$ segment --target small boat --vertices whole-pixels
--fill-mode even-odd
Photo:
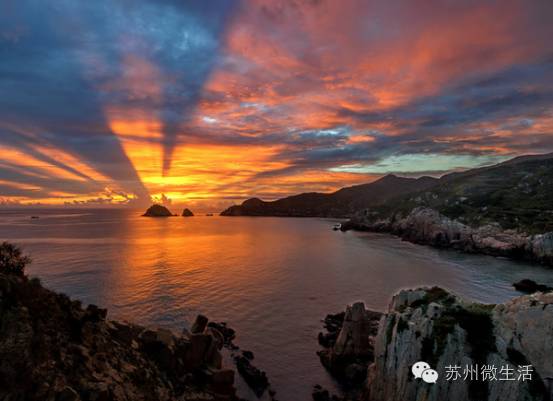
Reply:
[[[31,219],[39,219],[39,216],[31,216]]]
[[[333,226],[333,230],[336,231],[340,230],[342,226],[341,223],[338,223]]]

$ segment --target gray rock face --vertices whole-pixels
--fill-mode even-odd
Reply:
[[[339,358],[342,357],[366,356],[370,354],[372,350],[369,340],[370,330],[370,317],[367,312],[363,303],[359,302],[347,307],[342,328],[334,346],[333,351],[335,356]]]
[[[381,313],[367,310],[362,302],[359,302],[347,307],[342,319],[340,315],[330,315],[325,319],[328,332],[326,336],[320,333],[319,340],[324,349],[318,352],[321,362],[329,371],[332,375],[345,384],[359,384],[365,380],[367,367],[373,356],[373,340]],[[340,327],[332,327],[339,322]]]
[[[544,261],[549,265],[553,265],[553,232],[543,234],[539,234],[531,237],[529,247],[532,253],[536,259]]]
[[[498,224],[490,224],[475,228],[449,218],[430,208],[419,207],[412,210],[408,215],[404,216],[397,214],[387,219],[374,220],[365,215],[360,215],[343,225],[345,229],[354,228],[363,230],[392,233],[412,242],[440,247],[449,247],[468,252],[474,252],[513,258],[522,258],[546,264],[553,265],[553,232],[535,235],[531,235],[513,230],[503,230]]]
[[[552,400],[553,364],[553,293],[538,293],[517,298],[505,304],[487,305],[468,303],[438,288],[403,291],[393,298],[388,313],[382,318],[375,344],[375,361],[369,368],[366,401],[440,401],[444,400],[457,401],[488,400],[493,401]],[[459,366],[462,375],[464,367],[490,365],[497,367],[497,380],[488,381],[452,380],[447,380],[449,366]],[[438,372],[439,378],[436,384],[427,383],[413,377],[411,370],[412,365],[420,361],[425,361]],[[519,380],[505,381],[500,380],[500,369],[505,366],[512,368],[516,377],[519,366],[533,365],[532,380],[526,381]]]

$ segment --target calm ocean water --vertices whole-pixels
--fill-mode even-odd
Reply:
[[[369,308],[384,311],[393,293],[402,288],[423,285],[440,285],[468,298],[484,302],[502,302],[518,294],[511,287],[512,282],[527,277],[553,286],[553,270],[491,257],[471,255],[414,245],[386,235],[331,231],[334,221],[321,219],[222,217],[206,217],[154,219],[140,217],[138,212],[117,210],[62,210],[0,211],[0,240],[9,240],[22,246],[35,259],[27,272],[41,278],[46,286],[88,303],[108,307],[110,318],[123,318],[146,324],[181,330],[189,325],[199,312],[217,321],[225,321],[238,332],[236,344],[255,353],[255,365],[267,372],[280,401],[307,401],[311,399],[311,387],[318,383],[335,390],[335,385],[321,366],[315,353],[318,349],[317,336],[324,315],[343,310],[346,304],[362,299]],[[241,395],[255,400],[243,383],[239,383]],[[41,218],[30,219],[31,214]]]

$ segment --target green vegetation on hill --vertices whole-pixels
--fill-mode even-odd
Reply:
[[[374,209],[366,211],[367,215],[377,218],[389,216],[395,213],[407,214],[416,207],[429,207],[448,217],[474,227],[488,224],[499,223],[503,229],[515,229],[532,234],[553,231],[553,155],[529,156],[514,159],[494,166],[470,170],[462,173],[455,173],[444,176],[432,188],[396,198]]]
[[[515,229],[531,234],[553,231],[553,154],[541,155],[523,156],[495,165],[446,175],[438,179],[423,177],[416,179],[388,175],[372,183],[344,188],[331,194],[315,193],[305,193],[269,202],[254,198],[247,200],[241,205],[232,206],[220,214],[222,215],[318,217],[344,217],[360,214],[371,220],[398,215],[404,216],[417,207],[427,207],[435,210],[448,217],[474,227],[497,223],[504,229]]]

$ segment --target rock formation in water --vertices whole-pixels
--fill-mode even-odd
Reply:
[[[170,217],[174,215],[169,211],[169,209],[164,206],[156,204],[152,205],[152,207],[151,205],[143,215],[145,217]]]
[[[190,217],[194,216],[193,212],[190,209],[186,208],[185,208],[182,213],[182,217]]]
[[[253,391],[257,397],[261,397],[265,391],[269,388],[270,383],[265,372],[260,370],[252,364],[253,354],[248,351],[242,351],[242,355],[234,355],[234,360],[238,371],[248,385]]]
[[[518,291],[529,294],[537,292],[548,292],[553,291],[553,287],[548,286],[543,284],[539,284],[532,280],[528,279],[523,279],[513,284],[513,287]]]
[[[205,331],[215,336],[222,345],[231,352],[231,356],[238,372],[242,377],[246,383],[259,399],[267,391],[269,401],[276,401],[275,397],[276,393],[270,386],[269,380],[266,373],[254,366],[252,362],[254,358],[253,352],[245,350],[241,350],[233,341],[235,338],[235,330],[227,326],[226,322],[209,322],[205,316],[199,315],[190,330],[191,334],[200,331]]]
[[[504,304],[488,305],[466,302],[438,288],[402,291],[393,298],[388,312],[381,320],[375,343],[375,361],[369,368],[366,393],[362,400],[371,401],[444,401],[540,401],[553,399],[553,302],[553,293],[539,293],[518,297]],[[427,383],[413,377],[410,367],[418,361],[426,362],[439,373],[439,378],[435,384]],[[464,379],[465,369],[477,367],[479,379],[472,373],[474,380]],[[531,380],[519,379],[527,366],[531,366]],[[488,375],[486,380],[482,380],[483,369],[487,369]],[[451,373],[458,372],[461,376],[457,376]]]
[[[223,368],[220,350],[223,345],[223,336],[214,327],[196,327],[193,332],[178,336],[165,329],[151,329],[130,323],[106,320],[106,310],[93,305],[83,308],[80,302],[45,289],[37,279],[28,279],[18,267],[21,257],[4,250],[5,244],[1,245],[0,256],[0,400],[57,401],[225,401],[236,400],[234,384],[234,370]]]
[[[342,225],[342,230],[355,229],[379,232],[387,232],[397,235],[406,240],[420,244],[425,244],[440,247],[447,247],[465,251],[534,261],[553,266],[553,232],[531,235],[512,229],[507,230],[496,224],[489,224],[478,227],[473,227],[447,217],[432,209],[418,206],[405,216],[396,214],[380,219],[365,218],[364,216],[357,217]]]
[[[334,377],[345,384],[352,385],[361,383],[366,379],[368,365],[373,359],[373,346],[372,339],[376,334],[381,313],[366,310],[362,301],[347,307],[346,312],[334,315],[328,315],[325,319],[326,334],[319,333],[319,343],[325,348],[318,352],[321,362]]]

